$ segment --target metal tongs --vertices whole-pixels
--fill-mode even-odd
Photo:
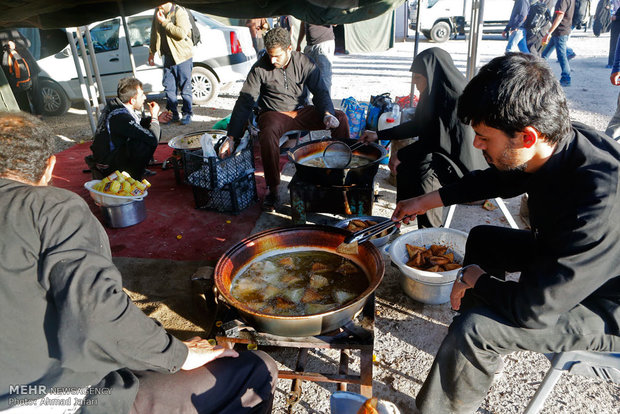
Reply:
[[[378,234],[385,230],[389,229],[402,222],[406,218],[410,218],[410,216],[406,216],[401,219],[397,221],[388,220],[375,224],[353,233],[344,238],[343,244],[347,244],[356,243],[360,244],[365,242],[377,234]]]

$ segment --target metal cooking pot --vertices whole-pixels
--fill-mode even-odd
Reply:
[[[317,167],[305,164],[308,160],[318,157],[322,157],[323,152],[328,145],[334,142],[334,140],[322,139],[303,143],[295,147],[288,151],[288,159],[295,164],[298,178],[308,183],[334,186],[345,185],[367,184],[372,182],[377,172],[381,160],[388,155],[385,148],[375,143],[369,143],[358,148],[353,151],[353,155],[359,155],[369,158],[371,162],[363,166],[352,168],[331,168]],[[352,139],[342,139],[349,146],[359,141]]]
[[[304,316],[279,316],[264,314],[248,307],[233,297],[230,292],[231,283],[235,276],[243,271],[252,263],[273,255],[294,251],[321,250],[338,254],[335,250],[350,232],[336,227],[307,225],[289,228],[275,228],[258,233],[243,240],[228,250],[219,260],[215,268],[214,276],[216,288],[226,302],[235,308],[245,320],[260,331],[288,337],[316,335],[338,329],[354,318],[380,283],[384,274],[384,265],[380,252],[372,243],[368,242],[359,245],[359,254],[354,256],[343,255],[361,267],[369,281],[369,287],[354,300],[342,306],[323,313]]]

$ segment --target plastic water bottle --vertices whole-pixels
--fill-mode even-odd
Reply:
[[[380,115],[378,122],[378,131],[387,129],[392,128],[399,125],[401,116],[400,111],[400,107],[395,104],[391,112],[385,112]],[[380,162],[383,164],[388,164],[389,160],[390,142],[389,140],[380,140],[380,144],[384,146],[388,151],[388,157],[386,157]]]

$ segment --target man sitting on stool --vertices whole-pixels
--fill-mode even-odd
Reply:
[[[332,129],[332,137],[339,139],[349,138],[349,129],[346,115],[340,111],[335,111],[328,91],[321,77],[320,71],[313,61],[303,54],[292,50],[289,31],[280,27],[268,31],[264,38],[265,47],[267,51],[255,64],[250,71],[234,107],[228,129],[228,138],[222,146],[220,153],[228,153],[233,150],[232,140],[241,137],[246,123],[256,102],[258,102],[259,115],[258,120],[261,155],[266,181],[269,191],[263,203],[263,210],[273,211],[278,201],[277,189],[280,182],[279,163],[279,139],[285,133],[292,130],[313,130]],[[313,95],[313,105],[307,105],[308,89]]]
[[[159,112],[159,105],[153,101],[147,104],[151,116],[143,116],[142,111],[146,97],[142,88],[142,82],[135,78],[127,77],[120,80],[117,89],[117,98],[111,99],[104,109],[99,119],[94,141],[91,147],[96,168],[105,176],[116,170],[128,172],[135,180],[141,180],[144,175],[153,175],[146,168],[154,153],[160,137],[160,121],[165,122],[172,115],[166,112],[158,116]]]

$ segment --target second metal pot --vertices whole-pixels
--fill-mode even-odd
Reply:
[[[359,167],[349,168],[328,168],[311,166],[306,163],[309,160],[316,157],[321,157],[326,147],[335,141],[322,139],[306,142],[295,147],[288,151],[288,159],[295,164],[297,176],[303,181],[314,184],[336,186],[347,185],[368,184],[372,182],[377,172],[381,160],[388,155],[385,148],[375,143],[370,143],[354,150],[352,154],[366,157],[371,161],[367,164]],[[359,141],[350,139],[341,140],[351,146]]]

